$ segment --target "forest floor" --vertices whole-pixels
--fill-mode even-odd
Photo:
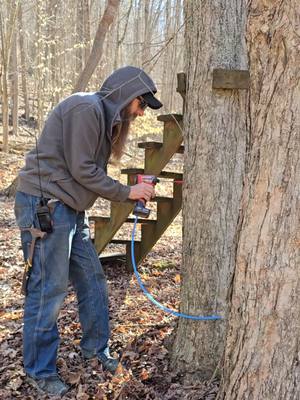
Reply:
[[[170,370],[169,353],[173,330],[176,325],[176,318],[164,313],[149,302],[140,289],[133,274],[128,272],[123,264],[104,265],[109,287],[111,335],[111,349],[113,354],[121,358],[123,367],[120,367],[115,375],[103,371],[97,360],[84,361],[81,356],[79,344],[81,333],[75,295],[71,287],[65,300],[58,322],[61,339],[58,356],[58,365],[59,373],[72,388],[63,398],[81,400],[96,399],[111,400],[140,399],[187,400],[214,399],[218,390],[217,381],[203,383],[187,384],[183,376],[178,375]],[[10,185],[24,161],[24,154],[34,146],[34,138],[25,133],[17,138],[10,137],[10,154],[0,153],[0,230],[0,306],[0,399],[48,399],[39,394],[27,384],[22,364],[22,318],[24,298],[20,293],[23,270],[23,258],[20,245],[19,232],[14,219],[13,206],[14,200],[3,195],[3,190]],[[166,306],[177,310],[179,305],[181,254],[181,213],[166,232],[139,268],[140,273],[145,285],[155,298]],[[98,200],[88,215],[109,215],[109,202]],[[158,195],[165,195],[170,189],[167,184],[158,189]],[[119,179],[118,167],[110,167],[110,174]],[[130,226],[123,230],[122,234],[130,237]],[[135,166],[129,156],[124,166]]]

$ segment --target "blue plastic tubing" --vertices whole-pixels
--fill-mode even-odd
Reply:
[[[136,229],[138,218],[136,215],[134,225],[132,232],[131,245],[131,253],[132,263],[134,270],[135,275],[140,286],[146,297],[155,305],[163,311],[171,314],[178,317],[200,321],[217,320],[223,319],[223,317],[217,315],[203,316],[195,316],[182,313],[176,311],[166,307],[156,300],[153,297],[147,290],[144,285],[138,272],[135,260],[134,247],[134,241]]]

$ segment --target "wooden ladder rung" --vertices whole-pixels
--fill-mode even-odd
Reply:
[[[123,239],[112,239],[110,242],[110,243],[115,244],[119,244],[126,245],[131,244],[131,240]],[[133,243],[138,244],[140,243],[140,241],[136,241]]]
[[[104,254],[106,253],[102,254],[101,254],[99,258],[100,258],[101,263],[108,263],[113,261],[117,261],[124,262],[126,261],[126,253],[110,253]]]
[[[175,122],[175,119],[177,122],[181,122],[183,119],[183,115],[181,114],[166,114],[162,115],[159,115],[157,118],[158,121],[166,122],[170,122],[171,121]]]
[[[111,220],[110,217],[96,216],[90,216],[88,221],[92,221],[97,222],[97,221],[102,222],[108,222]],[[155,224],[156,222],[156,220],[152,219],[145,219],[139,218],[138,221],[138,223],[143,224]],[[135,218],[127,218],[124,222],[130,223],[134,223],[135,222]]]
[[[180,180],[184,179],[183,178],[183,174],[181,173],[174,172],[168,171],[161,171],[158,177],[165,178]],[[144,174],[144,169],[140,168],[128,168],[126,169],[122,169],[121,172],[123,174],[133,175],[140,174]]]
[[[156,196],[149,201],[151,202],[155,202],[159,203],[168,202],[172,202],[173,200],[173,198],[171,197],[160,196]]]
[[[140,148],[147,149],[160,149],[163,145],[163,143],[162,142],[158,142],[152,141],[150,142],[142,142],[138,143],[138,147]],[[177,153],[182,154],[184,153],[184,146],[182,145],[178,148]]]

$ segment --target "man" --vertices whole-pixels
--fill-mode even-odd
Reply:
[[[49,394],[62,395],[69,389],[57,376],[56,361],[59,338],[56,321],[70,280],[77,294],[80,321],[83,333],[81,343],[83,358],[97,357],[105,369],[115,372],[119,360],[111,357],[108,346],[109,334],[109,322],[106,280],[97,254],[90,239],[88,223],[85,212],[99,196],[114,201],[136,200],[140,198],[147,200],[154,196],[153,186],[142,183],[132,186],[124,185],[106,175],[107,164],[110,156],[120,159],[131,121],[138,116],[142,116],[147,105],[155,110],[163,106],[154,96],[156,88],[150,77],[140,69],[128,66],[117,70],[107,78],[99,92],[93,93],[77,93],[67,98],[57,105],[48,117],[36,148],[27,155],[25,167],[19,172],[19,183],[15,206],[16,219],[21,231],[21,238],[24,257],[27,261],[30,274],[27,282],[24,315],[23,348],[24,366],[30,383],[34,385],[40,390]]]

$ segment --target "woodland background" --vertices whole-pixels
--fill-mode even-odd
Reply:
[[[102,82],[114,69],[124,65],[134,65],[144,68],[155,79],[166,112],[180,108],[180,97],[174,96],[176,85],[176,73],[183,69],[183,33],[184,29],[182,0],[169,0],[161,2],[157,0],[132,0],[120,1],[112,0],[108,2],[91,0],[69,0],[62,2],[57,0],[18,2],[14,0],[4,0],[0,5],[1,65],[1,93],[4,105],[8,102],[11,113],[14,135],[18,134],[17,124],[22,116],[22,123],[29,123],[40,129],[47,114],[58,101],[79,88],[78,80],[88,60],[95,40],[102,39],[97,42],[97,51],[102,46],[101,58],[88,84],[79,89],[96,91]],[[99,55],[91,54],[95,61]]]
[[[162,1],[149,0],[121,1],[117,0],[29,1],[4,0],[0,6],[1,69],[1,123],[0,128],[1,198],[0,234],[1,266],[1,398],[33,398],[37,395],[25,382],[21,359],[22,299],[19,293],[23,264],[18,231],[13,217],[12,183],[49,111],[62,98],[78,90],[97,90],[104,78],[117,67],[127,64],[139,65],[152,75],[157,84],[164,107],[161,113],[182,112],[182,100],[176,92],[176,73],[184,70],[187,76],[186,103],[183,121],[185,153],[172,160],[170,170],[181,171],[184,163],[183,210],[139,269],[151,293],[165,305],[194,315],[217,312],[224,316],[223,320],[198,324],[186,319],[175,320],[147,303],[132,277],[121,264],[106,268],[111,295],[112,349],[121,355],[126,368],[113,377],[105,373],[95,364],[85,364],[81,358],[78,345],[80,333],[74,296],[71,288],[59,321],[62,339],[59,357],[60,374],[73,386],[68,399],[213,399],[298,400],[300,369],[299,333],[300,295],[299,255],[300,159],[300,17],[298,0],[274,0]],[[121,165],[110,165],[109,173],[118,179],[120,167],[142,167],[142,155],[135,147],[137,140],[161,140],[162,127],[154,112],[147,111],[145,117],[135,123]],[[217,68],[249,71],[248,89],[212,86],[212,71]],[[110,205],[100,199],[91,212],[108,215]],[[168,195],[170,188],[160,183],[157,194]]]
[[[27,385],[22,367],[21,342],[23,297],[19,294],[23,267],[23,262],[18,229],[15,224],[13,210],[13,201],[8,190],[24,160],[25,153],[32,148],[48,113],[59,100],[72,93],[91,51],[99,23],[103,17],[107,2],[91,0],[70,0],[24,1],[6,0],[0,3],[1,69],[0,156],[0,206],[0,271],[1,275],[0,322],[1,335],[0,354],[1,364],[0,397],[8,399],[36,399],[36,392]],[[121,356],[128,371],[122,371],[114,377],[105,372],[96,363],[87,365],[81,358],[79,348],[80,328],[77,315],[76,300],[71,288],[60,317],[59,323],[62,340],[58,362],[60,373],[73,388],[65,398],[82,400],[91,399],[193,399],[206,394],[214,399],[217,389],[216,382],[200,385],[181,385],[181,376],[168,371],[168,341],[175,322],[173,317],[163,314],[146,301],[131,274],[121,264],[106,267],[110,292],[110,308],[112,332],[112,350]],[[114,15],[114,19],[105,36],[101,58],[85,90],[96,91],[108,74],[118,67],[125,65],[140,66],[150,73],[157,85],[164,107],[161,113],[182,112],[182,99],[176,92],[176,73],[183,70],[184,30],[183,0],[122,0]],[[141,276],[151,293],[167,306],[177,309],[179,300],[181,252],[181,214],[176,220],[141,267]],[[121,179],[119,172],[121,166],[141,166],[143,153],[135,147],[138,140],[152,139],[159,140],[163,126],[157,121],[155,112],[147,111],[144,118],[134,124],[122,165],[108,167],[110,174]],[[109,203],[99,199],[90,213],[104,215],[109,214]],[[3,129],[6,105],[8,122],[7,140],[3,139]],[[182,171],[182,158],[173,161],[173,169]],[[167,194],[168,188],[162,187],[157,190],[162,194]]]

